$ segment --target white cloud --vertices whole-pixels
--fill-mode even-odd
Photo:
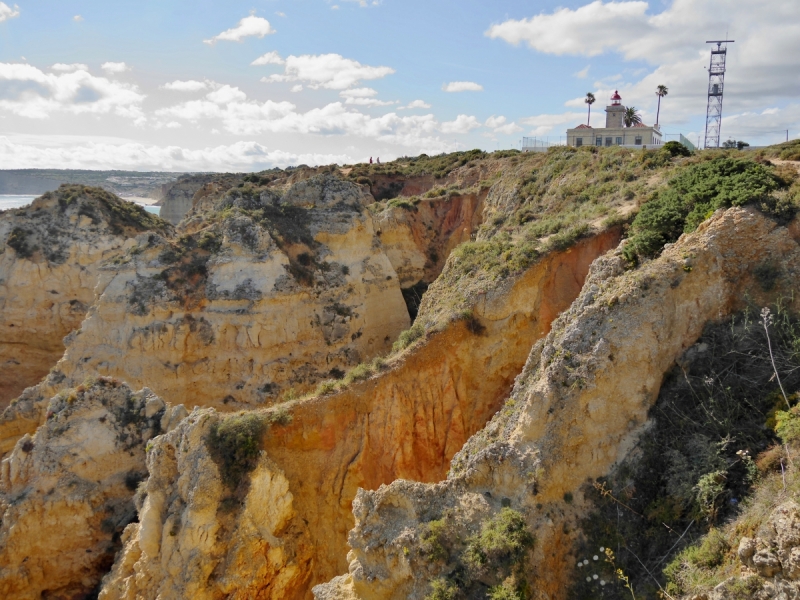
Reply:
[[[508,123],[506,116],[491,116],[485,121],[485,126],[493,130],[494,133],[509,135],[522,131],[522,128],[513,122]]]
[[[131,119],[140,124],[144,119],[141,105],[145,97],[136,86],[91,75],[85,69],[60,74],[46,73],[31,65],[16,63],[0,63],[0,110],[23,117],[38,119],[47,118],[56,113],[81,114],[112,114]]]
[[[89,69],[88,65],[81,63],[63,64],[65,63],[57,63],[49,67],[53,70],[61,72],[71,72],[79,70],[88,71]]]
[[[14,5],[13,9],[3,2],[0,2],[0,22],[13,18],[18,17],[20,13],[18,5]]]
[[[375,67],[362,64],[354,60],[345,58],[338,54],[326,54],[322,55],[306,55],[296,56],[292,55],[286,58],[284,74],[274,74],[261,80],[265,82],[302,82],[312,89],[323,88],[327,89],[342,90],[356,85],[362,80],[371,80],[380,79],[396,72],[393,68],[383,66]]]
[[[702,68],[708,65],[710,47],[704,40],[719,38],[729,30],[729,38],[737,41],[729,46],[725,106],[726,112],[760,111],[764,107],[800,98],[800,62],[795,59],[800,53],[800,3],[777,0],[761,0],[757,10],[747,2],[726,2],[722,11],[718,0],[668,0],[662,3],[635,1],[605,2],[598,0],[574,9],[564,8],[519,20],[512,19],[490,27],[487,36],[514,44],[524,43],[540,52],[558,55],[594,56],[610,52],[618,53],[626,61],[644,62],[652,65],[643,76],[634,69],[625,70],[616,82],[609,78],[596,82],[598,105],[603,106],[615,88],[620,90],[624,104],[639,107],[649,123],[655,120],[656,97],[654,92],[657,85],[668,85],[670,92],[661,105],[661,124],[680,125],[705,112],[708,73]],[[578,106],[583,101],[576,98],[567,102],[568,106]]]
[[[285,62],[276,51],[271,51],[259,57],[252,62],[251,65],[256,66],[262,65],[273,64],[284,65]]]
[[[358,88],[343,90],[339,95],[345,98],[370,98],[374,97],[378,94],[377,90],[367,87],[362,88]]]
[[[164,125],[168,128],[178,128],[182,127],[181,123],[180,123],[176,121],[172,121]]]
[[[101,69],[105,70],[108,74],[116,74],[131,70],[130,68],[126,63],[122,62],[106,62],[101,65]]]
[[[400,107],[401,110],[406,109],[415,109],[419,108],[423,109],[427,109],[431,108],[431,104],[427,103],[422,100],[414,100],[404,107]]]
[[[378,6],[381,4],[381,0],[342,0],[346,2],[351,2],[358,3],[360,7],[364,8],[372,6]],[[338,4],[331,7],[337,9],[339,8]]]
[[[275,32],[268,20],[251,15],[240,20],[237,26],[222,32],[215,36],[203,42],[212,46],[218,41],[240,41],[246,37],[257,36],[255,37],[262,38]]]
[[[452,134],[456,133],[463,134],[481,126],[476,117],[461,114],[453,121],[445,122],[441,124],[440,128],[443,133],[448,134]]]
[[[590,69],[590,65],[587,65],[585,68],[573,74],[574,77],[581,79],[585,79],[588,75],[588,73]]]
[[[77,22],[81,22],[85,20],[84,19],[81,15],[77,15],[73,16],[73,21]]]
[[[531,135],[547,135],[553,133],[560,136],[568,128],[574,127],[585,122],[586,117],[586,113],[580,112],[568,112],[560,114],[542,114],[520,119],[521,124],[534,127],[531,131]]]
[[[160,86],[164,89],[174,91],[189,92],[193,92],[208,89],[210,82],[206,81],[186,80],[187,81],[177,80]]]
[[[299,84],[293,86],[292,87],[290,90],[292,93],[297,93],[301,92],[304,88],[303,85]]]
[[[452,93],[468,91],[483,91],[483,86],[475,82],[461,81],[457,81],[444,84],[441,89],[446,92]]]
[[[278,11],[275,14],[280,17],[286,17],[286,14],[284,12]]]
[[[59,147],[41,146],[16,142],[6,137],[0,137],[0,160],[6,168],[109,169],[188,171],[247,171],[301,164],[317,165],[337,163],[341,164],[355,162],[353,158],[346,154],[300,153],[272,150],[256,142],[240,142],[195,150],[174,146],[157,146],[131,142],[119,144],[102,143],[87,141]]]
[[[247,99],[247,95],[238,88],[227,85],[223,85],[222,87],[206,95],[206,98],[212,102],[219,104],[228,104],[234,102],[241,102]]]

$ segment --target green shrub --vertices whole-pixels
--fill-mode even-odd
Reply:
[[[785,444],[800,440],[800,416],[797,415],[800,408],[797,406],[789,411],[777,411],[775,414],[776,427],[775,428],[777,434]]]
[[[421,549],[428,559],[435,562],[448,560],[450,554],[448,548],[450,544],[447,539],[448,531],[448,527],[447,518],[445,518],[428,522],[421,536]]]
[[[411,328],[402,332],[399,336],[397,341],[394,343],[392,348],[393,352],[398,352],[406,348],[424,335],[425,331],[424,326],[420,323],[414,323]]]
[[[39,248],[30,244],[28,239],[31,234],[31,232],[16,226],[9,235],[6,242],[8,246],[14,249],[17,254],[20,258],[30,258]]]
[[[529,548],[533,547],[534,539],[528,530],[522,514],[508,507],[504,507],[499,514],[483,524],[480,534],[474,536],[469,540],[466,552],[466,562],[477,572],[489,572],[494,573],[509,569],[521,562]]]
[[[237,490],[245,478],[256,466],[261,448],[261,440],[265,427],[265,419],[260,415],[252,413],[245,413],[226,417],[215,424],[206,440],[207,447],[212,458],[220,467],[220,473],[224,484],[232,491]]]
[[[624,250],[626,258],[632,261],[639,257],[648,257],[656,255],[666,243],[675,242],[682,233],[692,231],[717,209],[757,202],[768,212],[777,206],[772,194],[783,184],[772,172],[762,165],[748,160],[725,157],[720,157],[709,161],[690,166],[670,181],[667,188],[655,195],[643,205],[631,227],[631,236]]]
[[[458,586],[444,578],[439,577],[431,582],[431,592],[426,596],[426,600],[454,600],[458,598],[459,590]]]
[[[681,143],[677,141],[669,141],[662,146],[661,150],[669,153],[672,157],[679,156],[691,156],[692,152],[685,146]]]

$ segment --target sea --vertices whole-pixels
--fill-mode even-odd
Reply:
[[[0,195],[0,210],[23,207],[31,203],[39,195]],[[139,198],[129,198],[129,200],[142,206],[149,212],[158,215],[160,210],[159,206],[146,205]]]

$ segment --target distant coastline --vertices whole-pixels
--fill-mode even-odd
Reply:
[[[27,206],[36,198],[41,194],[0,194],[0,211]],[[124,198],[124,199],[143,206],[147,211],[158,215],[160,211],[160,207],[154,204],[158,201],[152,198],[132,197]]]

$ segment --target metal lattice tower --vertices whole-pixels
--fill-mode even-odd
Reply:
[[[720,142],[724,79],[726,64],[727,43],[734,43],[734,40],[723,40],[721,41],[707,41],[706,43],[716,44],[716,48],[712,48],[709,70],[709,78],[707,112],[704,148],[719,148]]]

